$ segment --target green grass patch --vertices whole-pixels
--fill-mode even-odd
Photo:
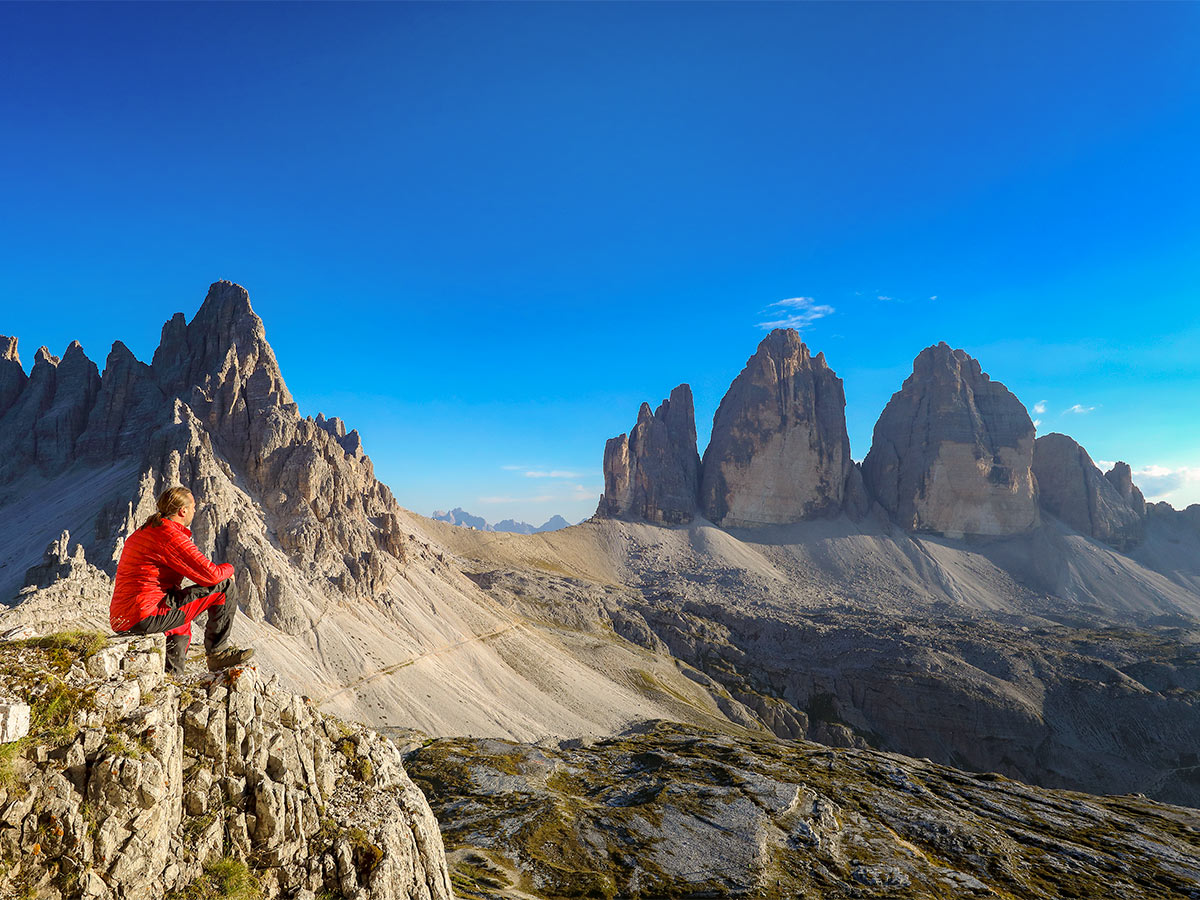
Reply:
[[[43,651],[47,660],[60,674],[65,672],[76,659],[85,660],[104,648],[108,642],[107,636],[97,631],[74,630],[11,642],[9,646],[17,649],[24,648],[35,649]]]
[[[16,763],[28,747],[42,744],[58,747],[73,740],[78,731],[77,714],[94,708],[95,691],[73,688],[60,679],[78,656],[75,650],[64,648],[96,646],[96,641],[81,636],[104,639],[101,634],[89,632],[74,632],[14,642],[5,648],[5,657],[0,666],[0,674],[10,686],[32,697],[30,731],[24,738],[0,746],[0,786],[12,788],[16,781]],[[23,646],[27,649],[37,649],[45,668],[44,672],[11,658],[9,649]]]
[[[184,888],[167,894],[167,900],[262,900],[263,895],[260,883],[243,860],[226,857],[205,865],[202,875]]]

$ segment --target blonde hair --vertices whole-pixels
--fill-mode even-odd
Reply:
[[[181,486],[175,486],[161,493],[157,499],[156,505],[157,511],[147,518],[141,527],[156,527],[161,526],[164,519],[169,517],[180,511],[185,505],[188,498],[192,496],[189,490]]]

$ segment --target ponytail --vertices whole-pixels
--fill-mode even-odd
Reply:
[[[159,495],[156,504],[156,512],[148,517],[143,523],[141,527],[158,527],[162,525],[164,519],[173,515],[183,508],[191,494],[187,488],[177,486],[168,489]]]

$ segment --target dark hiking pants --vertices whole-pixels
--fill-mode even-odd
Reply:
[[[169,591],[160,603],[158,612],[144,618],[124,633],[146,634],[163,633],[167,634],[165,668],[167,673],[178,676],[183,674],[184,664],[191,637],[191,621],[207,609],[204,642],[206,652],[213,653],[226,648],[232,628],[236,602],[227,602],[227,593],[232,583],[232,578],[210,587],[196,585]]]

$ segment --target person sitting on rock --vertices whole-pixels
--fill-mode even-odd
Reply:
[[[196,510],[194,497],[185,487],[172,487],[158,496],[157,509],[126,541],[119,560],[110,610],[110,625],[117,634],[166,633],[166,673],[181,676],[191,636],[191,621],[206,610],[205,645],[208,669],[215,672],[248,661],[255,651],[231,647],[229,640],[237,603],[226,601],[235,569],[229,564],[214,565],[194,544],[189,528]],[[195,583],[186,589],[180,586],[185,577]]]

